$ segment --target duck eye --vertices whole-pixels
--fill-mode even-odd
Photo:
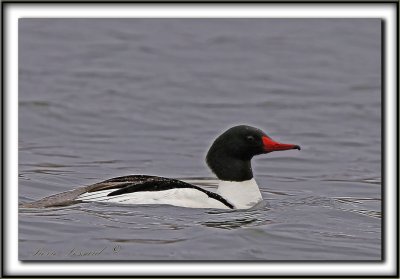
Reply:
[[[250,135],[251,136],[247,136],[246,139],[246,140],[250,142],[254,142],[255,138],[254,137]]]

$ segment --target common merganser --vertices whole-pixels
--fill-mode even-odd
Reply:
[[[125,204],[166,204],[175,206],[197,208],[240,209],[249,209],[262,201],[262,196],[253,175],[251,164],[252,156],[278,151],[294,149],[301,150],[299,145],[279,143],[273,140],[259,129],[244,125],[239,125],[229,129],[222,134],[214,141],[207,154],[206,159],[207,164],[220,181],[216,193],[203,189],[199,187],[179,180],[162,177],[142,175],[123,176],[103,181],[98,183],[48,197],[41,200],[23,205],[23,207],[40,207],[59,206],[79,202],[101,202]]]

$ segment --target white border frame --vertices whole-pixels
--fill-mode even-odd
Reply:
[[[17,4],[9,3],[4,5],[4,41],[5,45],[4,68],[6,75],[4,87],[6,115],[5,136],[6,174],[4,202],[5,210],[4,227],[4,275],[21,276],[88,276],[92,275],[105,276],[177,276],[181,275],[204,276],[258,276],[316,276],[387,276],[396,274],[396,249],[398,244],[396,240],[396,222],[397,218],[396,205],[397,192],[396,177],[397,166],[396,131],[397,126],[396,111],[397,98],[396,85],[396,63],[398,59],[396,51],[396,5],[387,3],[359,4],[214,4],[116,4]],[[385,85],[385,145],[386,149],[385,160],[385,184],[384,199],[385,221],[384,238],[386,242],[384,262],[362,263],[358,262],[340,263],[319,263],[315,262],[299,263],[275,263],[271,262],[259,263],[187,263],[183,264],[173,263],[112,263],[108,262],[90,263],[48,263],[38,262],[22,263],[18,261],[18,217],[18,180],[18,19],[23,17],[38,18],[77,17],[86,18],[205,18],[240,18],[244,17],[255,18],[381,18],[385,20],[384,52],[385,56],[385,76],[383,81]]]

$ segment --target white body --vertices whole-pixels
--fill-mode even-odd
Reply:
[[[220,181],[218,188],[217,193],[223,197],[229,202],[234,205],[238,209],[245,209],[250,208],[254,206],[258,203],[262,201],[262,196],[258,186],[254,178],[250,180],[240,182],[230,181]]]
[[[85,193],[77,197],[76,200],[84,201],[129,204],[168,204],[174,206],[196,208],[207,208],[228,209],[228,207],[219,201],[210,197],[205,193],[193,188],[177,188],[160,191],[145,191],[129,193],[115,196],[106,196],[110,193],[115,191],[115,189]],[[220,181],[217,193],[227,200],[229,202],[237,209],[245,209],[250,208],[263,200],[257,184],[254,178],[250,180],[241,182],[224,181]]]

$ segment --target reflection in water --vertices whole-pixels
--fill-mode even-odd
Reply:
[[[268,218],[268,213],[269,209],[266,202],[264,200],[258,204],[250,209],[244,210],[213,210],[206,212],[213,216],[206,221],[199,222],[199,224],[209,227],[224,229],[231,229],[251,227],[267,225],[274,222]]]
[[[202,222],[201,224],[205,226],[210,227],[224,229],[233,229],[249,227],[254,226],[260,226],[270,224],[274,222],[271,220],[262,220],[254,218],[247,218],[245,219],[238,219],[222,221],[212,221]]]

